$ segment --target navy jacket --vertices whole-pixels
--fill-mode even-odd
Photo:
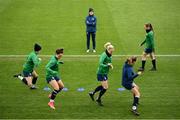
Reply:
[[[138,75],[139,74],[135,73],[132,66],[126,63],[125,63],[123,67],[122,76],[122,85],[132,84],[134,80]]]
[[[86,26],[86,32],[96,32],[96,23],[97,21],[95,16],[90,16],[90,15],[86,17],[86,22],[85,20]]]

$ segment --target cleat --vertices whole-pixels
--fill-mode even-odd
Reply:
[[[96,50],[94,48],[93,53],[96,53]]]
[[[17,74],[12,76],[18,78],[18,76],[23,76],[21,74]]]
[[[48,105],[49,107],[55,110],[54,103],[55,102],[49,102]]]
[[[34,90],[38,88],[34,85],[33,85],[29,88],[32,90]]]
[[[37,89],[37,87],[30,87],[31,90],[33,90]]]
[[[150,69],[150,71],[157,71],[157,69],[153,67],[153,68]]]
[[[93,102],[94,100],[94,94],[91,92],[90,91],[89,95],[92,100]]]
[[[96,102],[97,102],[99,106],[105,106],[101,103],[103,102],[99,99],[97,99]]]
[[[137,70],[143,72],[144,70],[145,69],[141,67]]]
[[[140,115],[138,111],[136,110],[131,110],[131,111],[134,115],[139,116]]]
[[[91,51],[89,49],[85,52],[89,53]]]

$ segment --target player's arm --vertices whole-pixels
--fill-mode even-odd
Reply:
[[[32,55],[32,60],[36,68],[37,67],[38,67],[41,62],[41,59],[34,55],[33,57]]]
[[[112,69],[113,69],[112,61],[111,59],[110,63],[106,64]]]
[[[99,62],[100,66],[104,67],[108,67],[109,65],[108,64],[104,64],[104,61],[106,57],[105,55],[104,55],[100,57],[100,61]]]
[[[92,21],[93,26],[96,26],[97,21],[96,17],[93,18],[95,18],[93,22]]]
[[[139,45],[141,46],[145,44],[146,43],[146,39]]]
[[[139,45],[141,46],[145,44],[148,37],[148,35],[147,33],[145,40]]]
[[[46,70],[52,74],[56,75],[57,73],[58,75],[58,72],[51,69],[51,67],[55,65],[57,63],[51,60],[46,66]]]
[[[154,46],[153,35],[149,35],[150,45],[151,43],[151,48],[154,49]]]
[[[89,22],[88,17],[86,17],[86,21],[85,21],[87,26],[92,26],[93,24],[94,23],[90,21]]]
[[[135,73],[134,73],[132,69],[127,69],[127,76],[128,80],[132,80],[139,76],[139,74]],[[132,74],[133,73],[135,74]]]

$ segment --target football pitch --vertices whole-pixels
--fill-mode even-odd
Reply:
[[[69,119],[160,119],[180,119],[180,73],[180,49],[179,45],[180,31],[180,0],[153,0],[149,1],[143,0],[0,0],[0,91],[0,119],[10,118],[11,119]],[[144,40],[145,32],[142,25],[150,21],[153,25],[155,33],[155,45],[157,57],[157,72],[152,72],[148,71],[151,67],[151,63],[150,58],[147,62],[145,71],[142,76],[138,77],[134,82],[140,86],[141,98],[139,108],[140,116],[136,117],[130,111],[132,100],[132,95],[128,90],[120,91],[116,90],[121,87],[122,67],[128,55],[142,55],[143,48],[139,48],[139,44]],[[87,93],[92,90],[99,84],[96,79],[96,73],[98,65],[99,56],[104,50],[103,45],[108,41],[112,42],[115,47],[113,61],[114,69],[109,72],[109,88],[107,92],[103,97],[104,107],[99,107],[96,103],[91,101]],[[47,105],[49,100],[47,95],[51,92],[42,90],[47,84],[45,78],[45,67],[50,57],[59,46],[65,49],[63,58],[64,64],[60,65],[61,77],[68,91],[62,91],[55,100],[56,110],[51,110]],[[30,90],[18,80],[13,78],[13,75],[22,71],[22,66],[25,61],[26,57],[32,50],[34,43],[39,43],[43,46],[40,56],[42,59],[42,63],[37,69],[39,77],[37,84],[38,90]],[[93,7],[97,18],[97,53],[86,53],[85,17],[87,16],[89,7]],[[134,67],[136,71],[141,64],[141,58],[138,56],[137,64]],[[84,91],[77,91],[78,88],[84,88]]]

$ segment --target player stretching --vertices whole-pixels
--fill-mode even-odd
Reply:
[[[62,58],[64,49],[57,49],[56,52],[57,53],[53,56],[52,56],[50,60],[46,66],[46,79],[47,81],[52,87],[54,89],[50,95],[49,94],[50,102],[48,104],[49,107],[53,109],[55,109],[54,104],[54,100],[56,96],[64,87],[64,85],[59,75],[59,71],[58,66],[59,64],[63,64],[63,62],[57,60],[60,60]]]
[[[15,75],[13,76],[18,78],[24,83],[30,87],[30,89],[36,89],[36,86],[35,85],[38,78],[38,74],[36,73],[35,68],[38,67],[39,63],[40,65],[41,60],[42,59],[38,58],[38,55],[41,49],[41,46],[37,44],[35,44],[34,47],[34,51],[29,54],[27,58],[26,62],[23,66],[23,76],[20,74]]]
[[[157,70],[156,67],[156,60],[155,56],[154,41],[154,34],[152,25],[149,23],[147,24],[145,24],[144,27],[146,31],[146,37],[144,41],[142,42],[140,46],[141,46],[146,43],[146,47],[144,53],[143,51],[142,60],[142,67],[139,68],[139,71],[144,71],[145,67],[145,66],[147,55],[151,55],[150,56],[152,60],[153,69],[152,67],[151,71],[155,71]]]
[[[101,82],[101,85],[97,87],[94,91],[89,93],[90,96],[93,101],[94,101],[94,97],[95,93],[100,91],[99,96],[96,100],[97,103],[101,106],[103,106],[101,99],[101,98],[104,94],[108,88],[108,77],[109,69],[112,68],[113,70],[112,59],[112,54],[114,50],[113,44],[112,46],[110,43],[106,43],[104,46],[106,49],[106,51],[102,53],[100,57],[98,70],[97,73],[97,80]]]
[[[123,67],[122,74],[122,86],[126,88],[126,89],[131,91],[133,95],[134,99],[133,105],[132,107],[132,111],[135,115],[139,116],[139,114],[137,110],[137,107],[139,103],[140,94],[139,89],[139,87],[133,82],[136,77],[141,74],[140,70],[138,73],[135,73],[133,70],[133,65],[134,65],[136,61],[136,57],[131,57],[129,58],[128,58]]]

